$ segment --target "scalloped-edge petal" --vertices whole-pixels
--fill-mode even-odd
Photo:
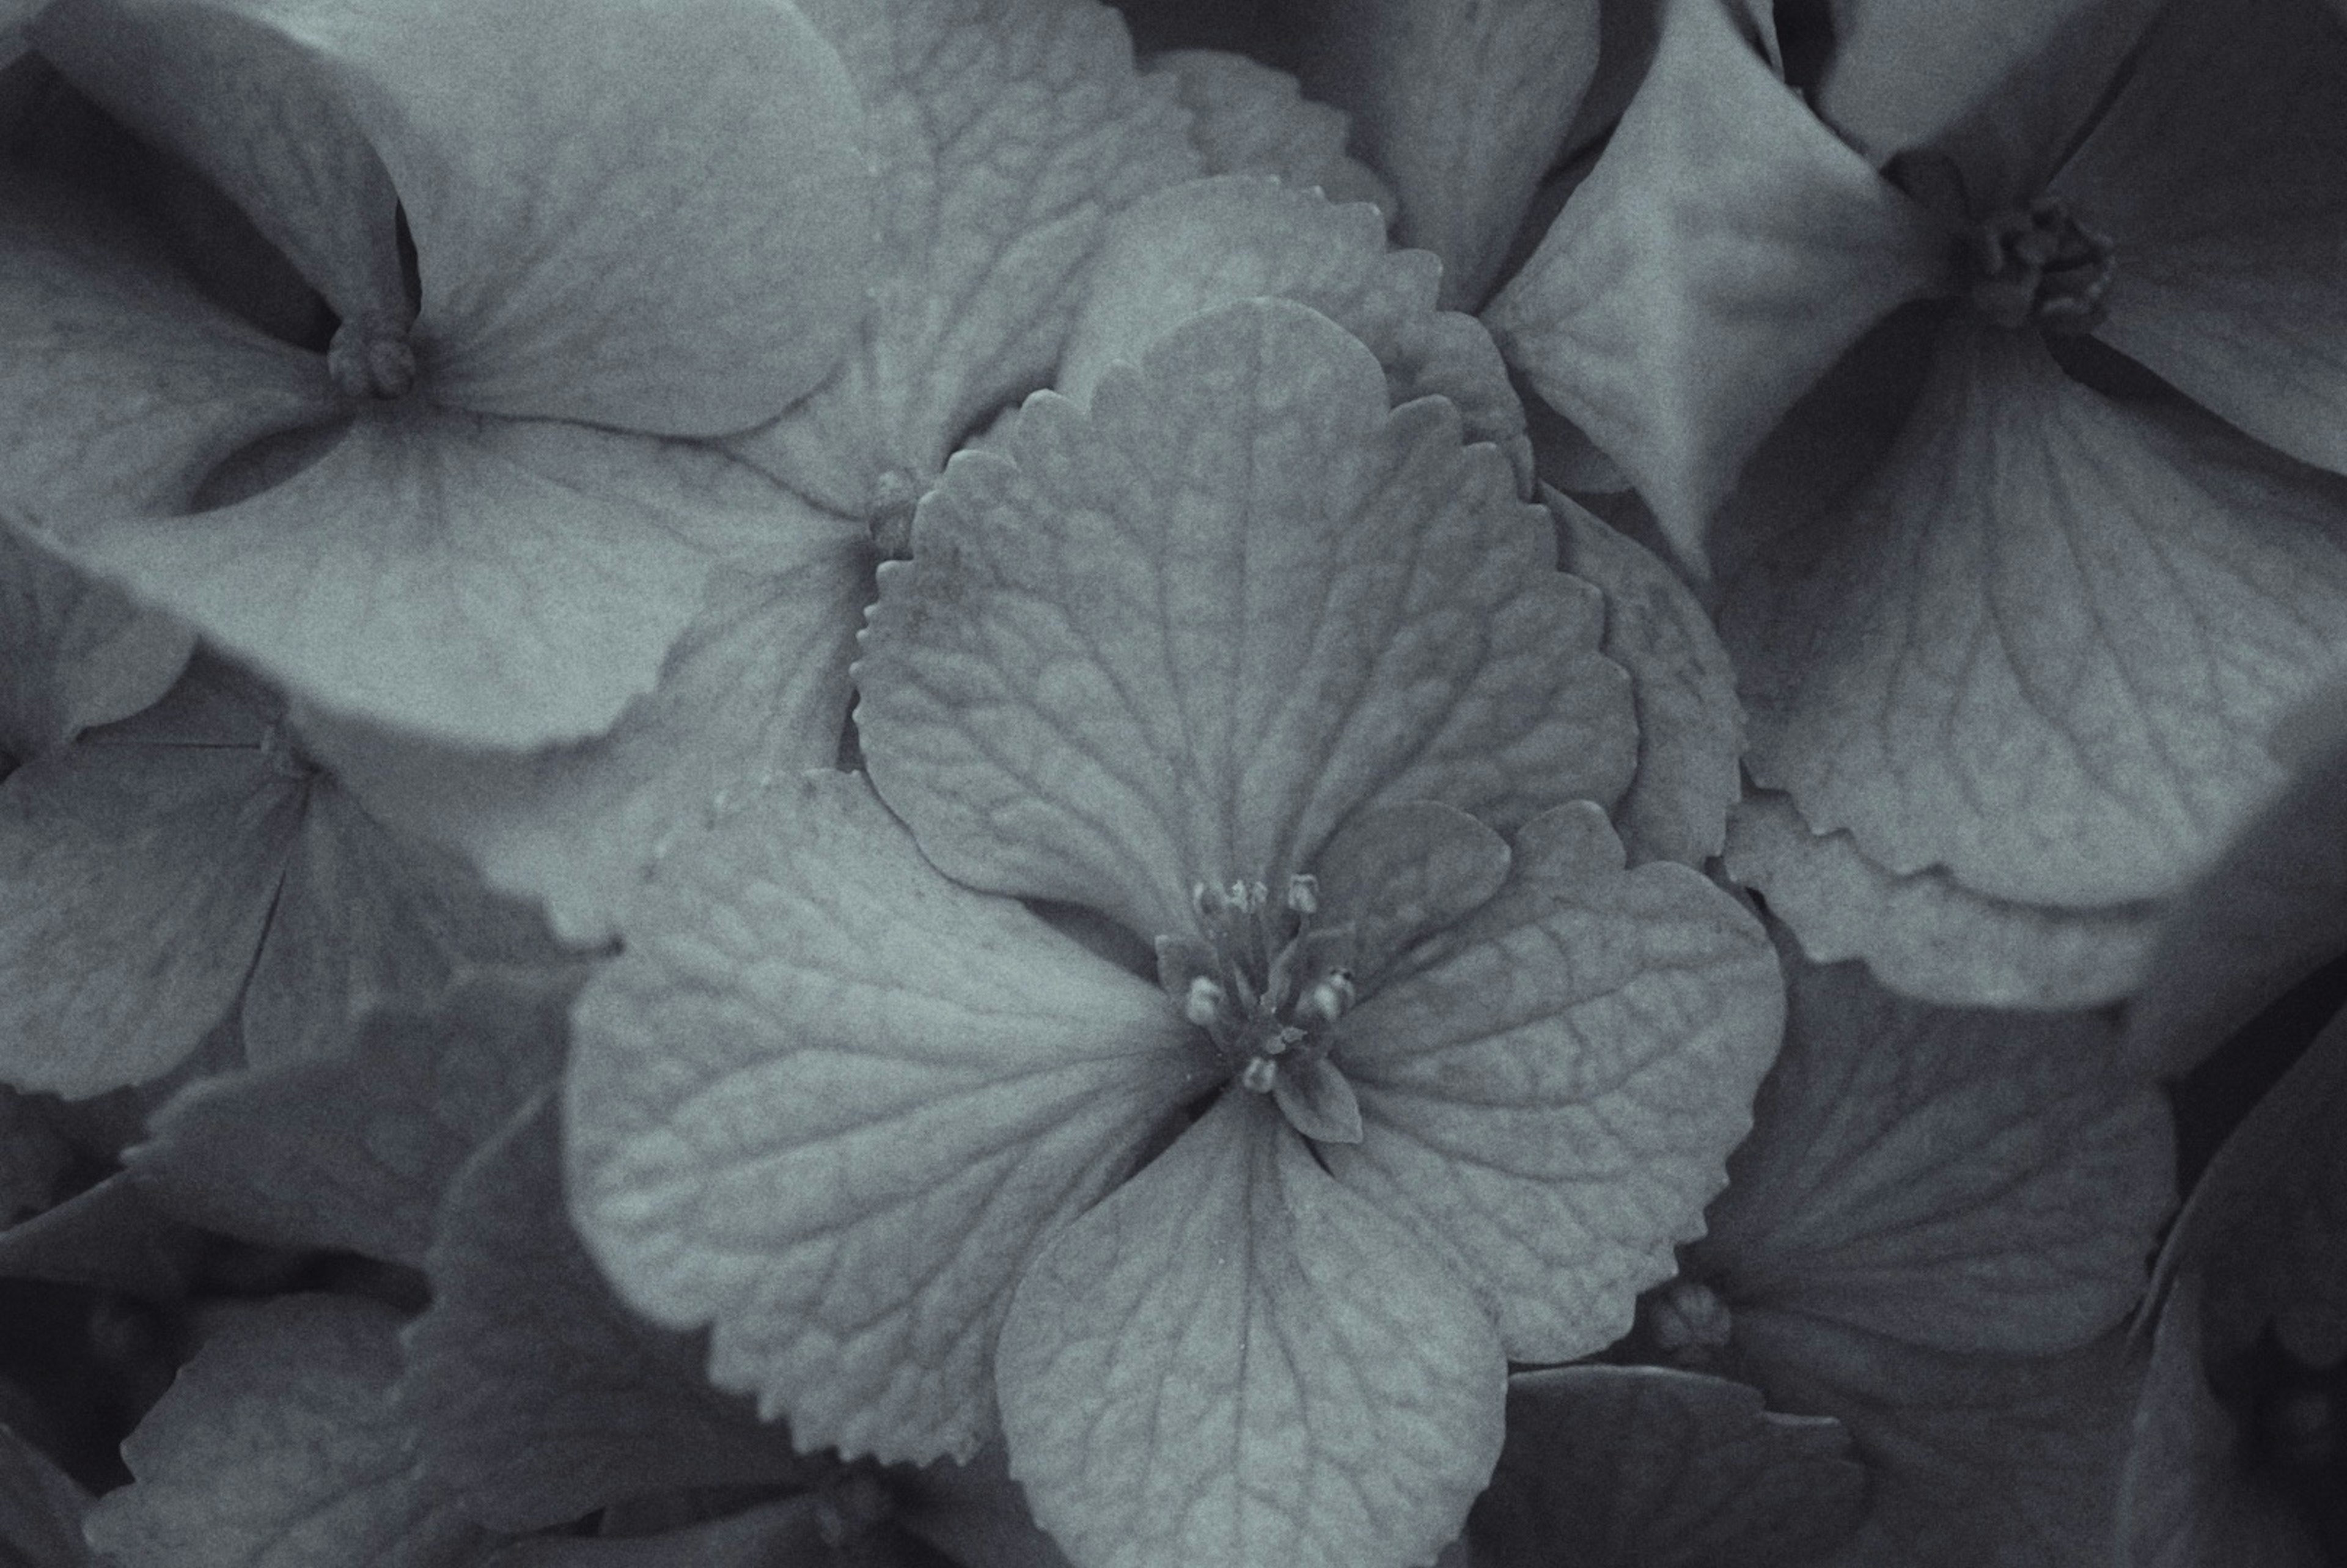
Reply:
[[[711,1376],[722,1388],[757,1392],[763,1414],[787,1412],[799,1442],[898,1460],[970,1455],[992,1425],[991,1344],[1019,1271],[1038,1244],[1118,1176],[1152,1127],[1202,1082],[1202,1044],[1157,988],[1086,950],[1014,902],[973,893],[939,876],[858,775],[823,773],[779,782],[681,838],[621,917],[627,947],[580,999],[567,1089],[566,1128],[573,1214],[591,1253],[631,1306],[671,1327],[712,1324]]]
[[[392,1409],[389,1395],[399,1368],[399,1313],[375,1300],[302,1294],[223,1313],[190,1362],[122,1446],[133,1482],[103,1497],[88,1516],[89,1543],[118,1568],[328,1568],[353,1563],[400,1563],[404,1568],[455,1568],[477,1561],[487,1541],[425,1488],[415,1470],[414,1431]]]
[[[1564,1557],[1579,1568],[1806,1568],[1853,1531],[1863,1508],[1866,1477],[1839,1421],[1767,1411],[1758,1391],[1721,1378],[1662,1367],[1587,1365],[1520,1373],[1510,1378],[1508,1435],[1492,1483],[1471,1512],[1468,1532],[1477,1563],[1520,1568]]]
[[[355,15],[313,0],[55,0],[30,30],[39,51],[81,90],[143,138],[169,150],[209,178],[346,321],[373,317],[405,323],[413,315],[404,285],[395,225],[398,200],[381,159],[350,112],[334,58],[337,30],[347,30]]]
[[[2078,1348],[2115,1326],[2143,1295],[2146,1259],[2174,1203],[2173,1129],[2158,1089],[2120,1063],[2116,1026],[2104,1016],[1938,1009],[1884,993],[1855,965],[1822,968],[1789,960],[1787,1041],[1753,1109],[1754,1132],[1730,1159],[1728,1190],[1712,1204],[1696,1266],[1737,1307],[1809,1315],[1931,1348],[2042,1356]]]
[[[2265,743],[2281,715],[2347,665],[2347,481],[2275,455],[2189,408],[2109,401],[2063,374],[2037,338],[1957,319],[1943,330],[1931,378],[1901,437],[1868,484],[1812,524],[1807,568],[1781,583],[1733,584],[1719,625],[1743,680],[1751,728],[1748,766],[1760,784],[1788,791],[1818,830],[1849,829],[1871,859],[1902,875],[1943,866],[1963,886],[1996,898],[2082,909],[2175,895],[2286,778]]]
[[[1686,867],[1664,861],[1629,870],[1602,812],[1586,801],[1547,812],[1516,835],[1509,884],[1466,919],[1428,941],[1337,1024],[1331,1058],[1357,1089],[1366,1131],[1360,1144],[1317,1151],[1337,1181],[1406,1223],[1479,1294],[1513,1361],[1558,1362],[1596,1351],[1629,1329],[1636,1294],[1676,1272],[1673,1248],[1703,1234],[1703,1208],[1727,1181],[1726,1157],[1751,1128],[1750,1103],[1780,1040],[1784,1004],[1776,958],[1757,921],[1730,897]]]
[[[1049,1242],[1022,1276],[996,1355],[1009,1461],[1041,1522],[1081,1568],[1136,1568],[1174,1562],[1219,1568],[1276,1562],[1309,1568],[1413,1568],[1454,1536],[1500,1453],[1505,1368],[1489,1323],[1472,1295],[1411,1232],[1319,1171],[1300,1140],[1254,1095],[1228,1093],[1153,1163]]]
[[[2,767],[61,746],[86,729],[129,717],[159,701],[179,678],[195,647],[192,630],[167,616],[141,610],[115,591],[63,565],[42,544],[0,524],[0,756]]]
[[[1724,865],[1733,881],[1756,889],[1798,936],[1804,952],[1821,964],[1860,958],[1890,989],[1942,1005],[2063,1009],[2091,1007],[2123,999],[2145,981],[2168,913],[2161,903],[2131,903],[2079,911],[1994,899],[1971,891],[1938,869],[1900,876],[1869,858],[1848,833],[1816,834],[1787,794],[1760,791],[1731,810]]]
[[[94,197],[57,186],[0,162],[0,513],[17,525],[51,532],[93,517],[182,511],[218,464],[264,436],[333,421],[341,410],[323,359],[268,337],[204,297],[131,221]]]
[[[1672,0],[1655,64],[1609,145],[1528,261],[1482,314],[1508,360],[1551,405],[1583,430],[1633,477],[1683,559],[1701,566],[1707,522],[1748,456],[1797,398],[1874,323],[1903,302],[1942,291],[1948,281],[1947,233],[1822,125],[1769,67],[1720,0]]]
[[[2335,285],[2347,248],[2347,26],[2317,0],[2276,0],[2247,12],[2205,0],[2178,0],[2150,33],[2126,87],[2055,185],[2118,245],[2116,269],[2097,333],[2229,422],[2301,459],[2347,473],[2347,303]]]
[[[1836,44],[1814,94],[1819,114],[1880,167],[1902,151],[1930,149],[1952,157],[1963,172],[1975,219],[2030,200],[2055,170],[2163,0],[1977,0],[1953,6],[1929,0],[1831,0]]]
[[[1402,243],[1436,252],[1443,261],[1441,302],[1449,309],[1474,310],[1488,294],[1540,179],[1552,167],[1597,67],[1601,7],[1596,0],[1336,0],[1309,7],[1301,44],[1301,75],[1314,91],[1352,114],[1355,145],[1371,165],[1393,182],[1399,202],[1397,230]]]
[[[1345,153],[1350,123],[1343,109],[1304,97],[1296,77],[1240,54],[1222,49],[1180,48],[1147,56],[1141,63],[1144,72],[1173,77],[1182,106],[1191,112],[1190,138],[1201,154],[1205,175],[1234,173],[1269,175],[1299,189],[1317,189],[1337,203],[1365,202],[1378,208],[1389,225],[1399,205],[1391,189],[1374,171]]]
[[[702,1378],[697,1344],[647,1327],[615,1298],[571,1230],[561,1188],[560,1128],[552,1099],[542,1096],[473,1153],[447,1188],[425,1264],[432,1284],[432,1307],[406,1331],[398,1405],[416,1425],[426,1477],[480,1523],[515,1534],[565,1523],[612,1503],[674,1488],[769,1484],[805,1480],[812,1467],[799,1460],[786,1429],[759,1422],[745,1402],[716,1393]]]
[[[1111,363],[1141,360],[1148,347],[1193,315],[1237,300],[1275,295],[1307,305],[1358,336],[1387,368],[1391,402],[1440,394],[1459,405],[1468,439],[1493,442],[1509,456],[1529,497],[1531,454],[1523,411],[1495,346],[1473,318],[1435,308],[1439,262],[1425,251],[1389,251],[1373,213],[1257,177],[1225,176],[1184,183],[1143,199],[1119,218],[1103,243],[1061,360],[1055,389],[1084,405]]]
[[[274,487],[224,509],[165,519],[118,518],[77,528],[60,545],[69,559],[194,623],[210,638],[320,709],[454,744],[520,749],[602,734],[655,682],[667,653],[698,612],[714,560],[778,526],[772,486],[741,464],[705,449],[583,425],[403,410],[361,416],[318,462]]]
[[[350,1050],[337,1057],[204,1079],[185,1089],[152,1117],[152,1136],[128,1152],[125,1162],[162,1208],[191,1223],[277,1246],[346,1250],[411,1266],[423,1263],[443,1193],[465,1161],[561,1069],[568,1010],[582,976],[575,972],[541,979],[480,977],[428,1003],[380,1007],[355,1027]]]
[[[1637,775],[1613,814],[1633,864],[1665,858],[1698,867],[1725,847],[1727,812],[1740,796],[1744,722],[1732,662],[1698,600],[1662,559],[1555,489],[1543,489],[1543,499],[1556,521],[1563,569],[1595,585],[1606,598],[1606,628],[1600,651],[1629,672],[1639,732]]]
[[[432,745],[323,717],[297,716],[310,744],[336,769],[341,783],[379,816],[468,855],[493,887],[542,902],[554,928],[567,942],[596,942],[613,934],[617,913],[679,825],[760,780],[829,764],[836,756],[849,706],[848,668],[871,583],[864,530],[777,495],[778,508],[796,513],[805,524],[799,537],[762,554],[757,569],[733,564],[716,570],[707,600],[670,654],[654,692],[630,704],[608,736],[522,755]]]
[[[1455,412],[1439,397],[1389,410],[1384,373],[1359,341],[1307,306],[1258,299],[1196,316],[1101,384],[1089,415],[1054,394],[1030,398],[1004,451],[963,453],[916,518],[913,560],[884,569],[858,671],[858,723],[876,785],[948,874],[977,887],[1083,904],[1146,938],[1192,929],[1191,886],[1283,877],[1304,867],[1347,814],[1371,804],[1437,799],[1509,830],[1563,799],[1615,800],[1629,779],[1635,740],[1626,674],[1596,651],[1603,613],[1595,589],[1556,571],[1546,512],[1518,502],[1510,467],[1490,446],[1461,446]]]
[[[867,144],[878,175],[881,241],[862,332],[833,380],[781,419],[739,443],[743,454],[825,507],[861,520],[908,510],[968,431],[996,406],[1048,382],[1094,251],[1114,213],[1143,194],[1199,172],[1173,81],[1139,76],[1122,19],[1097,0],[1021,0],[1010,5],[963,0],[801,0],[800,8],[837,50],[866,110]]]

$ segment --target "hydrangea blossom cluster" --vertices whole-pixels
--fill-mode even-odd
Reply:
[[[46,1568],[634,1568],[794,1563],[1035,1568],[2320,1564],[2347,1551],[2347,12],[2332,0],[0,0],[0,1556]]]

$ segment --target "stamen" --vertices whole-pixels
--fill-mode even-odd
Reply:
[[[1277,1062],[1268,1056],[1258,1056],[1249,1061],[1238,1080],[1244,1087],[1255,1092],[1267,1094],[1272,1091],[1277,1081],[1278,1072]]]
[[[329,373],[340,391],[354,398],[391,399],[405,395],[415,384],[417,368],[405,322],[371,310],[340,324],[329,344],[327,357]]]
[[[1304,916],[1316,915],[1320,907],[1317,878],[1308,874],[1299,874],[1289,877],[1286,894],[1286,906],[1291,910]]]
[[[1352,1006],[1357,998],[1356,988],[1348,973],[1340,969],[1325,977],[1312,987],[1298,1005],[1297,1011],[1332,1024]]]
[[[1193,1025],[1203,1029],[1212,1027],[1217,1020],[1226,999],[1225,988],[1206,976],[1196,976],[1190,982],[1184,1005],[1184,1018]]]
[[[2104,302],[2116,273],[2114,241],[2079,220],[2062,198],[2040,197],[2025,210],[2009,210],[1988,220],[1974,231],[1976,280],[1970,293],[1976,309],[1990,321],[2010,329],[2033,324],[2050,332],[2074,334],[2090,330],[2104,319]]]

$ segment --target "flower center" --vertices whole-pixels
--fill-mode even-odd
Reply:
[[[330,342],[327,355],[329,372],[338,389],[349,397],[384,400],[404,396],[415,385],[416,366],[407,323],[371,310],[341,324]]]
[[[1357,999],[1348,963],[1351,929],[1315,926],[1319,908],[1317,882],[1307,875],[1289,877],[1282,897],[1275,902],[1264,882],[1235,883],[1225,888],[1195,886],[1192,898],[1205,939],[1182,945],[1179,1003],[1187,1020],[1204,1030],[1238,1082],[1255,1092],[1273,1093],[1283,1071],[1295,1075],[1318,1065],[1332,1044],[1329,1028]]]
[[[2074,334],[2089,331],[2105,318],[2104,301],[2115,275],[2115,246],[2109,238],[2084,224],[2059,196],[2040,196],[2024,209],[2011,209],[1988,220],[1974,231],[1973,303],[1985,318],[2009,330],[2033,324],[2053,333]]]

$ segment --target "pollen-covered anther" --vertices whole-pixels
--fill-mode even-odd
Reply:
[[[341,323],[330,343],[327,354],[329,374],[339,390],[351,397],[384,400],[404,396],[416,383],[417,367],[406,321],[371,310]]]
[[[1208,976],[1198,976],[1191,979],[1184,1003],[1184,1014],[1188,1022],[1200,1029],[1211,1028],[1221,1017],[1227,997],[1224,988]]]
[[[1278,1062],[1269,1056],[1258,1056],[1249,1061],[1238,1077],[1242,1086],[1256,1093],[1266,1094],[1272,1092],[1277,1081]]]
[[[1299,874],[1289,877],[1285,900],[1287,908],[1300,915],[1310,916],[1318,913],[1319,900],[1317,878],[1308,874]]]
[[[1348,973],[1338,969],[1318,980],[1307,990],[1296,1008],[1298,1013],[1329,1023],[1336,1021],[1357,1000],[1357,989]]]

